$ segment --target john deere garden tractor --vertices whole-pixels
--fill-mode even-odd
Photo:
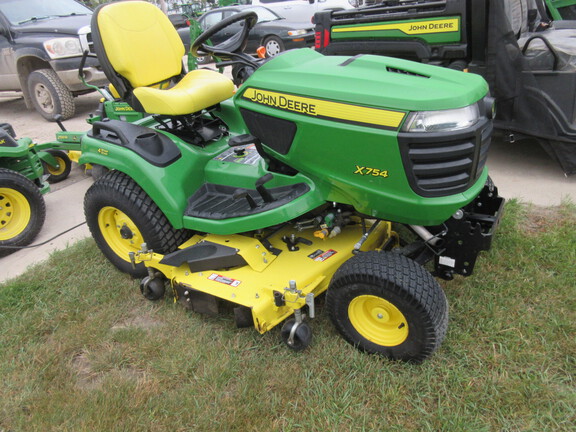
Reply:
[[[190,48],[196,56],[214,56],[242,71],[243,82],[237,89],[225,75],[204,69],[182,72],[183,44],[166,17],[149,2],[133,1],[104,4],[94,11],[92,26],[95,50],[106,74],[124,101],[149,116],[132,123],[113,120],[95,121],[81,140],[81,163],[99,164],[111,170],[89,187],[84,202],[87,223],[100,250],[119,269],[141,279],[140,290],[149,299],[160,299],[169,287],[175,299],[189,310],[214,314],[223,303],[233,304],[236,323],[264,333],[282,323],[281,336],[290,349],[301,350],[311,342],[310,318],[315,316],[315,299],[326,291],[326,308],[333,323],[347,341],[363,351],[414,362],[425,360],[437,349],[447,332],[448,312],[447,299],[434,276],[450,280],[454,274],[471,275],[479,252],[489,248],[504,205],[485,168],[492,127],[492,104],[485,81],[479,76],[398,59],[373,56],[348,57],[324,56],[309,49],[289,51],[271,59],[257,60],[241,52],[250,29],[257,21],[252,11],[228,17],[199,36]],[[215,47],[206,43],[213,34],[239,22],[236,35]]]
[[[72,147],[65,144],[52,143],[46,144],[36,144],[29,138],[17,138],[12,126],[7,123],[0,123],[0,257],[8,254],[31,243],[40,231],[44,223],[46,212],[43,194],[49,191],[49,183],[55,183],[63,180],[68,177],[71,167],[71,162],[65,150]]]

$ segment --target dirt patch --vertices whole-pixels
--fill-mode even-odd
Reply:
[[[123,320],[112,326],[111,330],[140,329],[145,330],[149,330],[160,327],[165,325],[165,323],[153,316],[151,314],[149,310],[136,309],[130,313],[129,317]]]
[[[528,234],[536,234],[546,232],[552,227],[564,222],[566,219],[566,214],[558,207],[544,207],[532,205],[528,209],[523,228]]]
[[[100,372],[95,371],[93,363],[88,352],[84,351],[72,357],[71,368],[76,377],[76,387],[83,390],[97,390],[102,388],[104,382],[108,377],[114,381],[129,381],[138,382],[144,379],[144,372],[140,371],[133,367],[125,366],[120,369],[116,368]]]

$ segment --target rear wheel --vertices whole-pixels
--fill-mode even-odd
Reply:
[[[51,166],[46,162],[42,161],[45,173],[49,174],[48,175],[47,181],[52,184],[65,180],[69,175],[71,171],[72,166],[72,162],[68,156],[64,151],[58,150],[48,150],[47,152],[51,154],[55,158],[58,165],[57,167]]]
[[[16,250],[11,248],[4,249],[2,246],[18,247],[30,244],[39,232],[43,225],[46,213],[44,200],[37,186],[25,176],[10,170],[0,169],[0,256],[4,256]]]
[[[366,252],[351,258],[335,273],[327,294],[327,306],[330,317],[337,329],[347,341],[361,350],[381,355],[390,358],[418,362],[425,360],[439,347],[446,333],[448,320],[447,300],[440,286],[430,273],[413,261],[399,254],[384,252]]]
[[[143,263],[138,264],[135,269],[131,265],[129,253],[139,251],[143,242],[155,252],[165,254],[173,251],[189,237],[189,231],[182,229],[174,229],[162,212],[147,194],[127,175],[118,171],[110,171],[94,183],[87,191],[84,202],[84,209],[87,222],[92,235],[101,251],[118,269],[135,277],[143,277],[148,274]]]
[[[265,48],[267,57],[273,57],[284,51],[284,45],[281,39],[275,36],[270,36],[265,39],[263,44]]]

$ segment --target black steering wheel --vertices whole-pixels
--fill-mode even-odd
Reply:
[[[252,11],[245,11],[231,16],[219,22],[208,29],[198,36],[191,46],[190,51],[195,57],[212,56],[229,57],[230,54],[241,54],[247,43],[249,32],[257,22],[258,18],[257,14]],[[244,24],[239,31],[223,42],[215,46],[206,45],[206,42],[213,36],[227,27],[239,21],[244,21]]]

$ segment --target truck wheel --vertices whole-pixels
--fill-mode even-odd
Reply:
[[[10,248],[5,249],[1,246],[24,246],[30,244],[38,234],[43,225],[46,215],[45,202],[37,186],[29,179],[17,172],[5,169],[0,169],[0,258],[17,250]]]
[[[205,55],[207,56],[201,56],[196,58],[196,63],[199,65],[203,65],[211,63],[213,60],[211,56]]]
[[[54,70],[50,69],[39,69],[31,73],[28,78],[28,90],[34,106],[37,111],[48,121],[55,121],[54,116],[61,114],[63,121],[73,116],[75,111],[74,99],[72,94],[60,79]]]
[[[43,161],[42,162],[44,168],[44,172],[48,174],[47,181],[52,184],[65,180],[69,175],[71,171],[72,166],[72,162],[68,156],[64,151],[58,150],[48,150],[47,152],[51,154],[56,160],[58,164],[58,168],[50,166],[50,165]]]
[[[265,48],[267,57],[273,57],[277,55],[284,50],[284,45],[282,41],[278,37],[274,36],[270,36],[265,39],[263,44]]]
[[[430,273],[410,259],[396,253],[372,251],[360,254],[355,256],[342,265],[334,275],[327,293],[327,308],[332,321],[345,340],[361,350],[391,358],[419,363],[429,357],[440,345],[446,333],[448,320],[447,300],[440,286]]]
[[[189,231],[184,229],[174,229],[162,212],[152,200],[130,177],[119,171],[109,171],[89,188],[84,198],[84,209],[87,223],[94,239],[102,252],[118,269],[135,277],[143,277],[148,274],[143,263],[138,264],[134,270],[131,264],[128,252],[138,252],[143,242],[155,252],[165,254],[173,251],[189,237]]]

